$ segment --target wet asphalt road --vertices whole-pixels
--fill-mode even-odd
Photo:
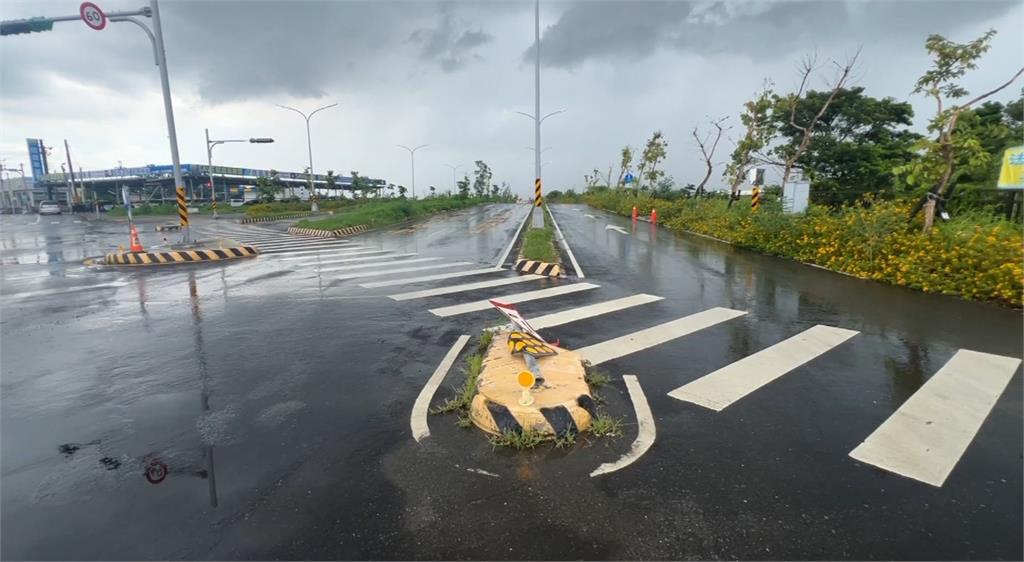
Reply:
[[[1,217],[0,256],[3,261],[1,416],[3,558],[52,559],[398,558],[456,559],[685,558],[1021,559],[1022,555],[1022,389],[1020,368],[943,487],[935,488],[858,462],[847,455],[960,348],[1020,358],[1023,329],[1020,312],[873,284],[693,237],[679,238],[642,223],[628,236],[605,228],[613,224],[631,230],[629,221],[577,206],[554,206],[553,212],[594,289],[521,303],[527,318],[642,292],[664,300],[544,330],[575,349],[719,305],[745,311],[747,315],[602,365],[617,379],[604,393],[609,411],[630,421],[624,439],[584,440],[568,451],[546,448],[530,453],[495,452],[478,431],[457,429],[451,417],[430,418],[432,436],[419,445],[411,438],[408,415],[418,392],[459,334],[475,334],[498,319],[490,310],[440,318],[427,309],[578,282],[545,280],[397,302],[389,294],[510,276],[504,272],[377,288],[362,283],[493,267],[527,212],[524,206],[492,205],[352,238],[369,257],[402,254],[408,273],[339,279],[351,273],[374,273],[374,259],[330,265],[332,246],[293,247],[274,238],[284,224],[243,226],[197,218],[196,234],[259,238],[276,251],[239,263],[132,270],[87,270],[79,261],[124,242],[124,223],[30,216]],[[858,336],[718,413],[669,397],[666,392],[816,324],[859,330]],[[657,442],[637,463],[611,475],[590,479],[589,471],[627,451],[636,431],[621,374],[637,374],[657,422]],[[162,243],[148,221],[141,230],[146,247]],[[434,400],[439,401],[460,378],[456,367]]]

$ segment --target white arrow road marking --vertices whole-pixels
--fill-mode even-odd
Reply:
[[[606,225],[606,230],[612,230],[624,235],[630,235],[627,231],[620,227],[611,225]]]
[[[591,219],[595,219],[596,221],[596,217],[593,215],[589,214],[585,214],[584,216]]]
[[[414,439],[419,442],[430,435],[427,420],[429,405],[437,389],[459,354],[469,340],[470,335],[461,335],[452,346],[435,371],[428,380],[414,403],[410,419],[410,425]]]
[[[638,422],[638,434],[629,451],[615,462],[605,463],[596,468],[589,476],[593,477],[610,473],[626,467],[638,460],[654,443],[656,436],[656,429],[654,420],[648,401],[635,375],[624,375],[623,379],[625,383],[635,410]]]

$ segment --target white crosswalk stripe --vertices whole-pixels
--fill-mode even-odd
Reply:
[[[352,245],[354,246],[348,246],[336,248],[320,249],[300,250],[285,252],[289,257],[275,255],[274,257],[283,261],[294,260],[310,260],[319,257],[341,256],[356,253],[365,253],[374,249],[370,247]],[[383,252],[391,250],[374,250]]]
[[[629,308],[640,305],[663,300],[660,296],[645,294],[639,294],[571,309],[534,318],[529,320],[530,325],[537,329],[549,328]]]
[[[1020,359],[961,349],[862,443],[848,454],[853,458],[888,471],[938,487],[942,486],[966,450],[1021,364]]]
[[[596,365],[658,345],[720,323],[746,314],[746,312],[721,307],[717,307],[678,319],[576,350],[582,358]]]
[[[493,273],[505,271],[503,268],[497,267],[488,268],[433,275],[366,283],[360,284],[360,287],[367,288],[376,288],[426,282]]]
[[[568,294],[597,288],[600,286],[590,283],[576,283],[510,295],[491,297],[507,304],[513,304]],[[432,309],[429,311],[437,316],[445,317],[486,310],[493,307],[488,299]]]
[[[436,261],[443,259],[439,257],[427,257],[403,260],[399,262],[391,262],[387,261],[387,256],[377,257],[377,262],[365,264],[324,268],[319,269],[320,273],[325,273],[363,269],[386,266],[391,266],[425,262]]]
[[[471,262],[454,262],[450,263],[436,264],[413,267],[406,267],[394,269],[385,269],[353,273],[337,276],[332,276],[333,279],[342,280],[367,277],[382,276],[428,270],[473,265]],[[399,265],[397,262],[390,265]]]
[[[389,295],[389,298],[400,301],[451,294],[531,281],[544,278],[544,276],[538,275],[522,275],[518,276],[510,277],[478,282],[447,286],[431,289],[401,293]]]
[[[342,259],[336,259],[317,261],[306,261],[290,264],[291,267],[309,267],[347,263],[378,260],[376,261],[385,261],[399,259],[408,257],[417,256],[416,252],[410,253],[394,254],[386,251],[387,255],[379,255],[351,257]],[[408,263],[406,260],[401,263]]]
[[[856,335],[856,331],[821,325],[817,325],[801,333],[737,361],[678,388],[668,394],[674,398],[703,406],[716,411],[720,411],[758,389],[841,344]]]
[[[392,250],[379,250],[366,247],[357,247],[357,248],[322,251],[318,250],[303,251],[291,252],[286,255],[289,257],[277,256],[273,256],[277,259],[283,262],[294,261],[300,261],[304,264],[331,263],[327,260],[335,258],[342,258],[355,255],[381,254],[392,253]]]
[[[316,242],[294,241],[286,241],[284,242],[263,243],[255,244],[259,249],[321,249],[347,247],[355,244],[344,241],[320,241]]]

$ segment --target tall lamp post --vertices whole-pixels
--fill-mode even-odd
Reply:
[[[216,198],[212,164],[212,156],[213,148],[219,144],[232,143],[241,143],[245,142],[254,143],[273,143],[275,139],[266,137],[259,137],[247,139],[234,139],[212,140],[210,138],[208,129],[205,129],[207,153],[208,153],[208,173],[210,181],[211,194],[211,198],[214,202]],[[224,195],[225,205],[228,201],[228,188],[226,180],[224,186]],[[214,216],[216,219],[217,213],[214,205]]]
[[[396,145],[399,147],[409,152],[411,160],[411,181],[412,199],[416,199],[415,182],[415,162],[414,155],[416,151],[430,145],[424,144],[413,148],[403,145]]]
[[[311,204],[311,209],[314,213],[319,210],[314,189],[313,174],[313,160],[311,144],[310,123],[310,119],[317,113],[321,111],[338,105],[336,102],[316,109],[309,113],[308,115],[298,109],[287,106],[276,104],[279,107],[296,112],[305,119],[307,132],[307,143],[309,158],[309,185]]]
[[[444,165],[452,170],[452,175],[453,181],[452,188],[454,194],[456,190],[456,170],[462,167],[462,165],[454,165],[446,164]]]

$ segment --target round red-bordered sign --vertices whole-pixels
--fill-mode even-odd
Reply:
[[[83,2],[80,7],[80,16],[87,26],[95,30],[100,30],[104,29],[107,23],[107,17],[97,5],[91,2]]]

